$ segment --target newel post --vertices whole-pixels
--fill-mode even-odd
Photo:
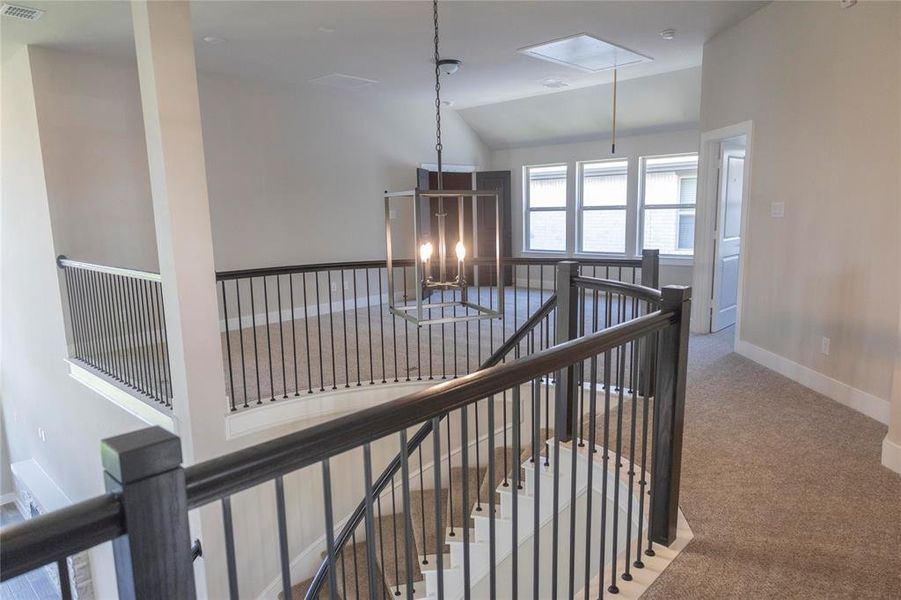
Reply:
[[[555,345],[578,338],[578,294],[573,281],[578,274],[578,263],[574,261],[562,261],[557,263],[556,273],[557,319]],[[574,365],[561,370],[558,374],[555,389],[555,434],[561,441],[565,442],[573,439],[575,410],[577,404],[578,384]]]
[[[101,449],[106,491],[120,494],[127,533],[113,542],[119,597],[125,599],[177,598],[190,600],[196,598],[184,472],[181,466],[182,457],[180,440],[177,436],[159,427],[152,427],[103,440]]]
[[[668,286],[663,288],[661,310],[677,312],[677,322],[659,332],[657,351],[658,358],[654,402],[654,425],[650,516],[651,540],[668,546],[676,539],[680,482],[688,349],[691,287]]]

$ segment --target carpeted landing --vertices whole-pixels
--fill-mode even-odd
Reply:
[[[694,533],[694,539],[643,596],[652,599],[743,598],[794,598],[901,599],[901,477],[880,465],[881,444],[887,427],[732,352],[732,329],[713,335],[692,337],[690,348],[680,505]]]

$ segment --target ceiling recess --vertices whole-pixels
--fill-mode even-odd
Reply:
[[[590,72],[597,72],[619,68],[629,65],[652,61],[652,58],[600,39],[585,33],[563,38],[520,49],[520,53],[536,58]]]
[[[14,18],[22,20],[33,21],[39,20],[44,13],[44,10],[4,3],[0,8],[0,15]]]

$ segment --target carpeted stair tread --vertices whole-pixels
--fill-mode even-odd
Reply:
[[[376,551],[376,557],[380,564],[386,584],[392,591],[392,593],[396,593],[399,586],[405,585],[407,581],[406,570],[406,557],[404,521],[404,514],[398,513],[390,515],[386,515],[376,520],[375,527],[377,540]],[[419,567],[419,552],[414,535],[412,546],[412,569],[411,574],[415,589],[418,583],[424,587],[423,576]],[[415,527],[411,522],[411,526],[415,532]]]
[[[313,581],[313,577],[292,586],[292,600],[300,600],[304,598]],[[329,585],[327,579],[323,584],[318,595],[319,598],[329,598]],[[284,600],[284,594],[280,591],[278,594],[278,600]],[[342,599],[341,593],[337,593],[336,596],[338,599]]]
[[[435,491],[427,488],[426,490],[414,490],[410,491],[411,507],[411,519],[413,523],[414,536],[420,557],[420,564],[422,564],[422,557],[431,556],[435,554],[438,543],[444,544],[444,540],[435,540],[435,508],[434,503]],[[443,488],[440,492],[441,513],[445,516],[447,508],[447,490]]]
[[[364,540],[345,548],[337,562],[337,592],[349,600],[358,598],[363,599],[371,597],[369,591],[367,546]],[[388,589],[384,577],[377,563],[374,569],[376,588],[376,596],[386,597],[392,594]],[[376,539],[375,552],[377,561],[379,556],[379,547]]]
[[[469,506],[467,511],[463,509],[463,467],[455,467],[451,468],[450,487],[452,492],[449,496],[453,506],[445,512],[444,523],[445,527],[448,531],[448,536],[456,541],[462,540],[461,526],[468,522],[470,527],[474,526],[471,520],[472,512],[476,505],[476,491],[482,483],[483,478],[487,472],[487,467],[483,466],[481,473],[475,465],[470,465],[468,478],[468,494]]]
[[[487,457],[483,458],[484,466],[484,474],[480,488],[479,497],[483,510],[487,512],[486,506],[489,504],[490,494],[498,488],[505,480],[505,463],[508,473],[512,472],[512,469],[514,465],[512,448],[497,447],[494,451],[494,462],[495,480],[492,485],[488,478],[488,470]],[[496,493],[495,500],[495,506],[499,506],[500,498]],[[506,478],[508,485],[512,485],[512,480],[508,475]]]

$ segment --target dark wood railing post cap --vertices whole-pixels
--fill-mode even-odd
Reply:
[[[662,301],[661,303],[663,307],[675,307],[680,305],[691,298],[691,286],[673,285],[663,286],[661,291],[662,295]]]
[[[122,484],[131,483],[178,468],[182,461],[181,445],[179,437],[158,426],[154,426],[105,439],[101,443],[102,465],[107,474]]]

